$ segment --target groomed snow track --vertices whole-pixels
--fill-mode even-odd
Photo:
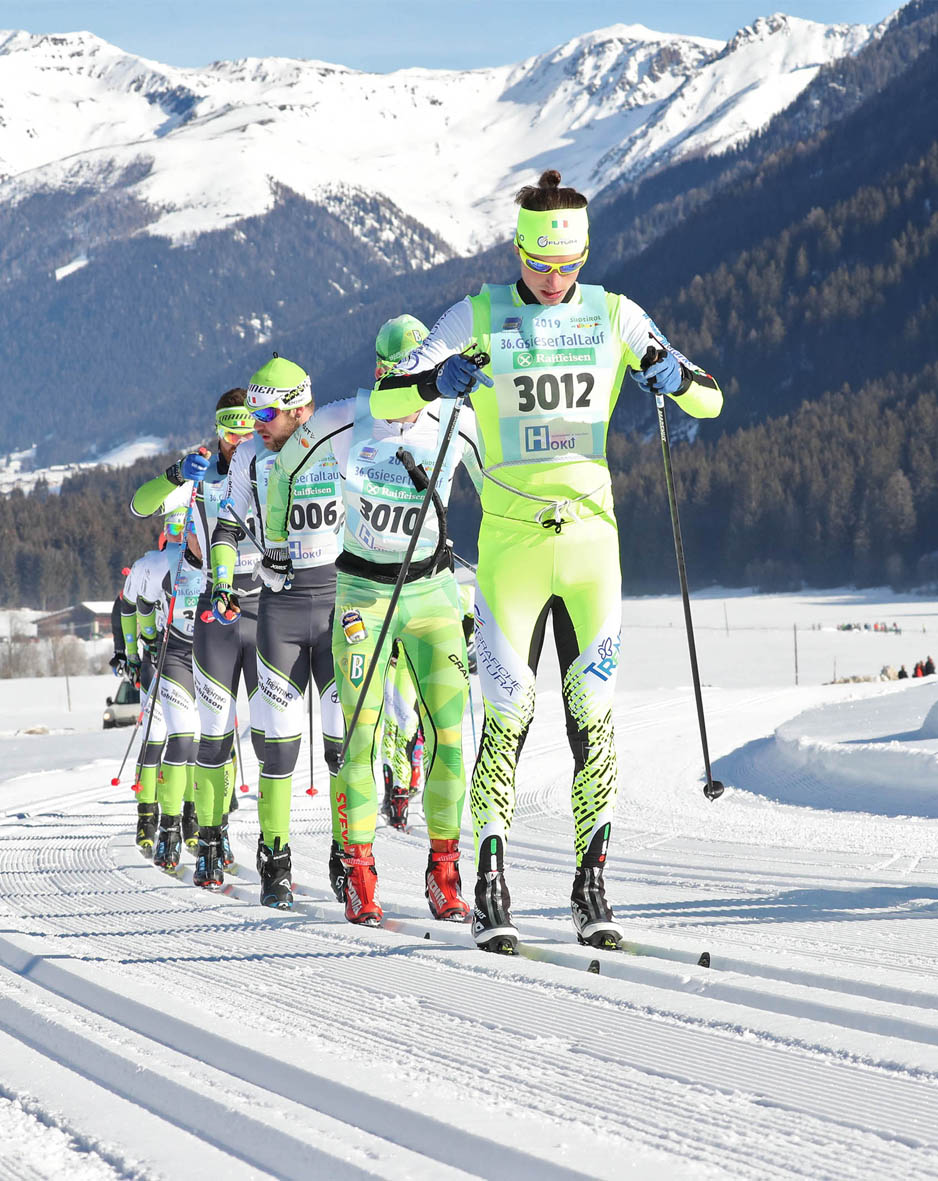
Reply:
[[[177,881],[144,862],[131,843],[132,800],[107,783],[105,766],[81,771],[54,797],[41,791],[22,813],[9,805],[0,833],[0,1092],[65,1131],[87,1167],[93,1158],[107,1176],[146,1177],[215,1165],[228,1177],[552,1178],[590,1177],[938,1177],[938,985],[934,972],[938,880],[933,863],[810,848],[755,847],[745,836],[758,816],[704,803],[678,827],[662,815],[647,825],[626,799],[608,882],[636,955],[577,948],[566,908],[570,874],[565,774],[557,775],[553,733],[545,738],[534,765],[554,769],[520,797],[510,878],[525,954],[510,960],[475,951],[467,928],[431,922],[422,897],[425,835],[380,833],[377,849],[387,927],[365,932],[346,925],[326,883],[327,821],[324,800],[298,799],[294,840],[297,908],[285,916],[259,908],[253,858],[257,816],[249,804],[231,818],[236,852],[243,865],[220,896],[191,887],[191,865]],[[656,722],[635,704],[622,729],[655,729]],[[716,734],[723,716],[739,721],[738,702],[713,706]],[[713,955],[710,970],[695,963],[704,949]]]

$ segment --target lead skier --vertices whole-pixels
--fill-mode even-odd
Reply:
[[[609,422],[624,378],[628,373],[646,394],[666,393],[694,418],[718,415],[723,397],[716,382],[671,346],[649,316],[632,300],[577,281],[589,253],[587,199],[550,170],[520,192],[514,247],[521,269],[517,283],[489,286],[447,309],[422,345],[394,372],[378,380],[370,403],[373,415],[384,418],[409,414],[435,402],[470,392],[480,432],[484,469],[476,609],[478,664],[486,717],[470,797],[478,853],[473,933],[479,947],[510,953],[518,943],[504,871],[505,844],[514,814],[516,764],[533,715],[536,672],[548,617],[552,620],[562,677],[567,733],[574,760],[572,795],[575,865],[570,907],[579,941],[613,947],[623,935],[606,900],[603,876],[616,800],[617,770],[612,717],[621,628],[621,577],[612,485],[605,452]],[[463,354],[478,348],[492,358],[482,371]]]

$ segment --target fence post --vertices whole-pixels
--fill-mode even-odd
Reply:
[[[795,681],[796,687],[799,683],[798,658],[798,647],[797,624],[793,624],[794,642],[794,661]]]

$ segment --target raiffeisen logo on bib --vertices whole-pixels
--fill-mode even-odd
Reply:
[[[523,427],[522,444],[524,452],[528,454],[573,452],[576,450],[577,432],[568,430],[552,430],[549,425],[527,425]]]
[[[562,349],[550,350],[538,349],[515,352],[512,357],[513,369],[529,369],[537,367],[576,366],[594,366],[596,362],[596,352],[594,348]]]

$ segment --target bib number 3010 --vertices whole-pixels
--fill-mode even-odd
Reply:
[[[519,411],[524,412],[537,409],[546,410],[582,408],[590,407],[590,397],[594,384],[594,376],[589,372],[556,374],[547,371],[535,377],[527,374],[514,376],[514,382],[519,398]]]
[[[377,531],[395,533],[402,532],[410,537],[414,533],[420,510],[419,506],[396,505],[392,507],[386,503],[377,504],[361,496],[360,501],[361,514],[364,521]]]

